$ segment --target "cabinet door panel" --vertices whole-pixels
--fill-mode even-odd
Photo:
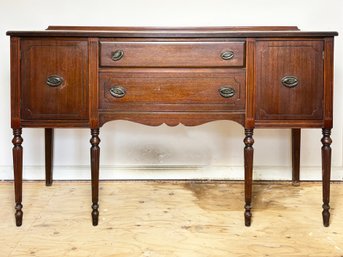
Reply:
[[[285,120],[289,119],[296,120],[300,119],[318,120],[323,118],[323,42],[319,40],[307,41],[261,41],[257,42],[256,53],[256,120]]]
[[[46,39],[29,39],[23,41],[21,47],[22,56],[21,61],[21,77],[21,95],[22,93],[21,113],[22,119],[26,120],[43,119],[66,120],[84,120],[88,118],[88,82],[87,78],[88,70],[88,62],[87,41],[62,40]]]

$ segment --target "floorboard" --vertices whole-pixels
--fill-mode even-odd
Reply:
[[[25,182],[23,189],[24,219],[22,228],[15,228],[13,182],[0,182],[1,221],[0,228],[1,256],[19,257],[23,256],[58,257],[72,256],[109,257],[167,257],[171,256],[196,257],[232,256],[236,257],[265,256],[294,256],[343,257],[343,184],[337,183],[332,184],[331,201],[331,224],[329,228],[323,228],[321,217],[321,183],[305,182],[297,188],[288,183],[265,183],[254,185],[253,212],[252,226],[248,228],[244,226],[243,211],[243,184],[239,182],[218,183],[164,182],[131,181],[121,182],[102,181],[100,191],[100,218],[98,227],[91,226],[91,190],[89,182],[56,182],[50,187],[45,187],[45,182]]]

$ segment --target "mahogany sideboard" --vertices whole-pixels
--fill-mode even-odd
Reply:
[[[253,135],[254,128],[292,128],[292,153],[293,183],[299,182],[300,142],[301,128],[322,128],[322,141],[323,225],[329,226],[329,210],[331,155],[331,140],[330,135],[333,124],[333,49],[335,32],[304,32],[293,26],[273,27],[214,27],[192,28],[49,26],[45,31],[9,31],[11,46],[11,126],[13,130],[13,157],[15,196],[15,211],[16,225],[21,226],[23,217],[22,190],[23,148],[22,127],[45,127],[46,185],[52,185],[53,128],[89,128],[91,133],[90,143],[92,194],[92,224],[98,225],[99,156],[100,152],[99,128],[107,122],[114,120],[126,120],[152,126],[163,124],[193,126],[216,120],[232,120],[244,126],[245,213],[245,225],[250,227],[252,215]]]

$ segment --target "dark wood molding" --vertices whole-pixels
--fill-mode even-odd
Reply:
[[[217,29],[200,28],[186,29],[181,28],[177,29],[160,28],[156,29],[147,27],[137,28],[137,27],[133,30],[118,27],[118,29],[113,28],[109,30],[94,29],[88,26],[89,30],[85,29],[76,30],[65,27],[67,29],[65,30],[26,31],[8,31],[6,35],[25,37],[43,37],[47,36],[54,37],[86,37],[119,38],[173,38],[177,37],[182,38],[206,38],[210,37],[215,38],[246,38],[253,37],[257,38],[286,37],[329,37],[336,36],[339,34],[333,31],[329,32],[325,31],[311,31],[306,32],[290,28],[290,30],[279,28],[278,30],[274,30],[274,28],[267,29],[267,27],[255,30],[251,27],[247,27],[244,31],[225,27]]]
[[[157,32],[164,31],[222,31],[299,31],[299,28],[296,26],[229,26],[207,27],[159,27],[122,27],[100,26],[55,26],[51,25],[45,30],[83,30],[90,31],[94,30],[99,31],[141,31],[152,30]]]
[[[21,100],[21,67],[20,63],[21,57],[21,53],[20,49],[21,47],[20,42],[20,38],[16,37],[11,37],[10,53],[11,69],[11,127],[14,128],[20,128],[21,124],[20,119],[21,121],[20,112],[20,105],[18,104]]]
[[[245,124],[245,128],[254,128],[255,126],[255,109],[256,89],[255,66],[255,53],[256,43],[255,39],[251,38],[247,38],[246,49],[246,84],[247,92],[250,92],[247,94],[246,101],[246,111]]]
[[[333,92],[334,64],[334,43],[333,38],[325,38],[324,41],[324,127],[327,128],[332,128],[333,126]]]
[[[98,83],[99,51],[99,45],[98,41],[100,41],[96,38],[89,38],[88,42],[89,46],[88,45],[89,53],[88,55],[89,59],[88,71],[89,91],[89,123],[91,128],[98,128],[99,126],[99,116],[98,111],[99,103],[99,87]]]

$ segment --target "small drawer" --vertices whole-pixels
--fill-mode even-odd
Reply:
[[[149,72],[144,69],[141,71],[126,71],[102,72],[100,75],[100,110],[123,111],[223,111],[228,110],[243,111],[245,104],[245,70],[221,69],[194,72],[193,70],[173,71],[166,70]]]
[[[136,42],[108,42],[104,41],[100,43],[101,48],[100,57],[100,65],[104,67],[231,67],[239,67],[244,66],[244,61],[245,45],[244,41],[224,42]]]

